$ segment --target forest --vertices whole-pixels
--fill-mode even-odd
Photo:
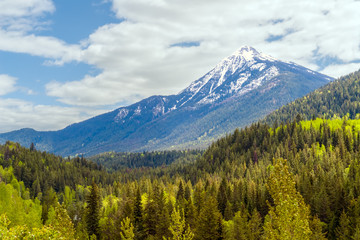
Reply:
[[[33,145],[27,148],[11,141],[0,146],[0,239],[7,239],[219,239],[360,239],[360,121],[359,117],[360,109],[360,71],[334,82],[301,99],[282,108],[261,121],[227,135],[216,141],[204,151],[177,151],[128,154],[124,153],[109,153],[94,157],[91,161],[83,157],[64,158],[36,150]]]

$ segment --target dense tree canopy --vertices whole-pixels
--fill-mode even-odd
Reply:
[[[28,149],[10,141],[0,147],[0,239],[18,236],[56,239],[255,239],[360,239],[360,125],[357,92],[360,88],[359,72],[321,89],[317,92],[283,108],[263,122],[255,123],[216,141],[203,154],[195,151],[139,153],[135,154],[109,153],[98,157],[98,163],[106,163],[106,168],[81,157],[66,159],[32,148]],[[321,106],[315,103],[328,100],[324,105],[324,115]],[[328,91],[338,95],[332,97]],[[111,162],[120,159],[121,163]]]

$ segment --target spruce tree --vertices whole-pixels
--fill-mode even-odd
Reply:
[[[140,188],[138,188],[136,193],[134,207],[134,211],[133,216],[134,214],[134,219],[135,233],[136,239],[142,239],[143,235],[144,228],[143,227],[143,212],[141,198]]]
[[[162,237],[166,237],[170,236],[169,226],[170,224],[170,218],[168,209],[166,203],[165,193],[162,189],[161,192],[157,197],[156,195],[156,202],[158,213],[158,220],[156,226],[156,235],[157,239],[161,239]]]
[[[88,234],[90,236],[95,235],[99,240],[100,236],[100,230],[99,223],[100,215],[99,217],[100,211],[100,209],[101,205],[99,191],[98,187],[94,181],[93,180],[90,193],[86,200],[87,204],[86,209],[86,219]]]
[[[222,215],[223,216],[224,216],[226,207],[228,201],[227,192],[227,182],[225,178],[223,178],[219,188],[217,197],[218,207],[219,210]]]
[[[343,211],[340,217],[339,222],[339,226],[335,229],[337,239],[341,240],[350,239],[352,234],[351,224],[350,220],[345,212],[346,211]]]
[[[176,205],[177,209],[181,212],[183,212],[182,209],[184,209],[185,205],[185,191],[183,186],[183,182],[181,180],[179,186],[178,191],[176,197]]]
[[[221,225],[221,214],[218,209],[217,206],[217,202],[215,198],[209,195],[201,210],[198,218],[197,227],[195,233],[195,239],[202,240],[214,240],[221,239],[221,230],[222,232]]]

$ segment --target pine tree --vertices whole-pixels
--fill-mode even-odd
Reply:
[[[100,215],[99,217],[100,211],[100,206],[101,208],[100,202],[100,198],[99,191],[98,187],[94,181],[92,183],[90,194],[87,198],[86,200],[87,204],[86,209],[86,219],[88,234],[90,236],[95,235],[99,240],[100,236],[100,230],[99,223]]]
[[[309,222],[310,211],[304,202],[303,198],[296,190],[295,183],[286,163],[286,160],[280,159],[274,161],[274,166],[267,183],[267,187],[270,193],[274,203],[274,206],[269,205],[269,212],[265,219],[264,228],[264,238],[272,240],[303,240],[310,239],[311,233]]]

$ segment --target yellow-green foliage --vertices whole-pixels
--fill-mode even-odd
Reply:
[[[11,222],[11,226],[21,225],[25,225],[31,228],[41,226],[41,211],[42,213],[40,202],[37,198],[34,201],[21,198],[20,193],[20,185],[14,178],[11,184],[5,184],[4,182],[0,182],[0,214],[6,214]]]
[[[274,168],[268,180],[267,187],[271,195],[274,202],[274,206],[269,206],[270,209],[268,214],[265,219],[264,228],[264,239],[281,240],[304,240],[309,239],[312,233],[310,229],[309,219],[310,215],[310,209],[305,203],[302,197],[295,187],[295,182],[289,170],[285,160],[281,159],[275,160]]]
[[[74,226],[66,210],[58,202],[55,207],[51,207],[51,208],[49,212],[49,218],[46,224],[48,228],[50,228],[59,233],[60,234],[58,235],[63,237],[63,239],[67,239],[71,240],[75,239],[75,233]]]
[[[11,165],[9,168],[5,168],[5,170],[1,165],[0,167],[0,182],[2,181],[6,183],[10,183],[11,181],[14,177],[13,173],[13,169]]]
[[[42,227],[29,229],[25,226],[12,226],[13,224],[12,223],[6,215],[7,214],[3,214],[1,215],[0,216],[0,239],[5,240],[21,239],[26,240],[48,239],[51,240],[61,240],[74,239],[72,238],[68,238],[68,235],[63,235],[52,227],[50,226],[44,226]]]
[[[121,223],[120,231],[121,229],[120,237],[121,235],[121,240],[133,240],[135,236],[134,231],[134,227],[131,221],[127,216],[126,219],[125,217]]]
[[[305,121],[301,121],[300,124],[302,128],[306,130],[310,130],[311,126],[314,130],[319,130],[321,125],[327,124],[327,125],[333,133],[334,131],[342,129],[343,126],[345,126],[345,131],[346,131],[352,134],[354,130],[356,134],[360,129],[360,119],[347,119],[347,117],[341,118],[342,119],[335,117],[331,119],[326,119],[316,118],[315,120]]]

